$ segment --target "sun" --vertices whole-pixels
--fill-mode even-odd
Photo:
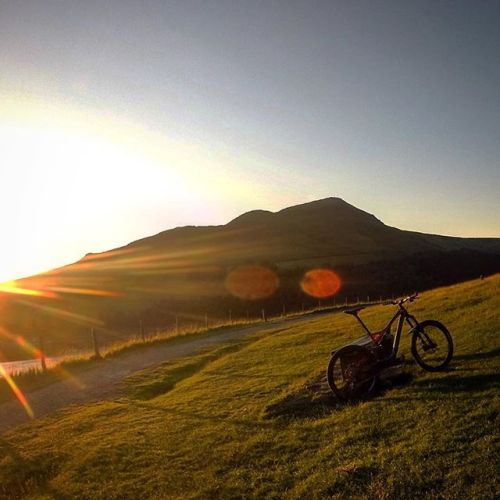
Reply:
[[[174,204],[196,195],[196,185],[177,166],[175,145],[164,141],[163,145],[170,155],[170,161],[160,155],[157,137],[129,124],[104,116],[99,117],[86,112],[45,105],[35,102],[7,101],[0,111],[0,155],[1,159],[0,210],[2,217],[2,244],[0,248],[0,282],[19,278],[77,260],[88,251],[111,248],[135,238],[142,233],[133,215],[135,210],[140,216],[149,207],[154,210],[167,200]]]
[[[87,252],[97,252],[119,247],[137,239],[175,226],[189,224],[218,224],[227,222],[227,212],[237,206],[254,206],[262,190],[255,187],[261,182],[251,176],[245,177],[223,150],[212,144],[200,143],[195,133],[182,138],[134,122],[128,117],[111,115],[101,110],[86,109],[71,104],[16,96],[3,96],[0,111],[0,212],[2,216],[2,244],[0,248],[0,282],[32,275],[78,260]],[[241,157],[237,161],[243,166],[248,159]]]

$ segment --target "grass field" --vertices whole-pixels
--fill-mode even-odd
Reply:
[[[361,335],[353,319],[342,314],[325,315],[292,327],[284,327],[178,362],[136,374],[126,381],[127,397],[70,408],[14,430],[0,439],[0,497],[78,498],[239,498],[243,497],[290,498],[397,498],[493,498],[500,493],[496,481],[498,463],[500,319],[500,274],[489,278],[429,292],[409,308],[419,319],[432,318],[445,322],[455,339],[455,356],[449,370],[436,374],[425,373],[413,365],[408,366],[409,380],[361,403],[344,406],[314,401],[296,411],[287,411],[285,403],[303,394],[306,383],[317,378],[327,364],[330,350]],[[393,307],[377,306],[361,313],[374,328],[393,312]],[[284,411],[277,417],[272,410],[283,405]],[[408,349],[408,339],[402,338],[403,348]]]
[[[258,322],[252,321],[246,321],[227,324],[216,325],[208,330],[204,329],[194,330],[182,329],[177,332],[173,330],[160,331],[154,335],[150,335],[143,339],[136,337],[119,341],[100,349],[100,358],[96,358],[95,354],[91,352],[68,356],[68,361],[65,360],[61,363],[44,371],[36,370],[31,370],[21,373],[16,373],[11,376],[17,386],[24,394],[67,378],[69,372],[76,377],[83,370],[90,369],[102,360],[116,357],[133,350],[156,344],[173,343],[193,338],[198,338],[203,335],[212,335],[229,328],[240,326],[247,326]],[[0,376],[0,403],[16,398],[10,387]]]

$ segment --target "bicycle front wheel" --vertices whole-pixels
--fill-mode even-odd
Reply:
[[[453,340],[448,330],[442,323],[432,320],[426,320],[418,325],[415,329],[412,337],[411,352],[416,361],[424,370],[432,372],[442,370],[447,367],[453,355]]]
[[[333,355],[329,363],[327,370],[327,380],[330,387],[339,400],[346,401],[360,399],[367,397],[374,389],[376,382],[376,365],[377,361],[375,356],[371,351],[364,347],[355,345],[351,345],[342,348]]]

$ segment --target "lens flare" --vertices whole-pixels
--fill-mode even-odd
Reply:
[[[41,359],[43,355],[42,351],[36,347],[21,335],[15,334],[0,326],[0,336],[18,344],[23,350],[27,354],[36,359]],[[85,385],[66,369],[59,365],[56,365],[50,368],[62,379],[69,381],[70,384],[79,389],[83,389]],[[0,379],[7,372],[4,367],[2,367],[3,371],[0,372]],[[13,385],[8,381],[7,377],[4,377],[11,387]],[[50,363],[50,358],[46,360]]]
[[[67,294],[88,295],[106,297],[117,297],[123,295],[117,292],[105,290],[97,289],[80,288],[70,287],[51,287],[51,291],[57,292],[63,294]]]
[[[28,354],[36,358],[40,358],[42,354],[40,350],[34,346],[27,340],[23,336],[16,334],[14,334],[4,328],[4,327],[0,326],[0,337],[3,337],[17,344]]]
[[[39,297],[55,299],[60,298],[66,294],[87,295],[109,297],[116,297],[124,294],[114,291],[102,289],[73,286],[60,286],[58,281],[64,284],[67,279],[57,279],[54,272],[54,277],[48,274],[42,278],[36,280],[32,279],[26,279],[22,282],[14,281],[6,282],[0,284],[0,293],[35,297]]]
[[[100,327],[104,326],[104,321],[93,317],[75,313],[68,311],[64,309],[51,306],[37,304],[33,304],[29,302],[23,300],[19,300],[18,303],[44,312],[55,317],[59,317],[78,324],[91,327]]]
[[[32,409],[23,393],[15,383],[11,376],[7,372],[4,368],[0,362],[0,377],[4,378],[8,384],[11,388],[14,394],[23,407],[26,412],[30,418],[34,419],[34,414]]]
[[[301,289],[307,294],[316,298],[326,298],[335,295],[340,289],[342,285],[341,279],[333,270],[320,268],[308,271],[304,276],[301,282]]]
[[[227,276],[225,282],[226,289],[233,295],[240,298],[248,300],[256,300],[269,297],[274,294],[279,286],[279,279],[276,273],[270,269],[259,265],[244,265],[233,269]]]
[[[10,282],[0,283],[0,293],[5,293],[17,295],[23,295],[41,297],[51,298],[55,298],[58,296],[56,294],[50,291],[27,288],[22,286],[16,281],[8,281]]]

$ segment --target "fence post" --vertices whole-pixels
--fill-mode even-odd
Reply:
[[[345,305],[347,308],[348,303],[348,299],[346,295],[345,301]]]
[[[44,344],[44,336],[40,332],[39,337],[39,343],[40,359],[42,371],[44,371],[45,372],[47,368],[46,365],[45,351]]]
[[[301,305],[301,311],[304,312],[304,302],[302,302]]]
[[[94,328],[91,328],[91,334],[96,358],[101,358],[101,355],[99,349],[96,332]]]
[[[368,295],[367,297],[367,301],[369,304],[370,300],[370,298]]]
[[[145,336],[144,327],[142,319],[140,321],[140,333],[142,341],[143,342],[145,342]]]
[[[265,310],[266,309],[262,308],[262,319],[265,323],[267,321],[266,312],[265,314]]]
[[[285,305],[283,302],[282,309],[282,318],[284,318],[286,313],[286,310]]]

